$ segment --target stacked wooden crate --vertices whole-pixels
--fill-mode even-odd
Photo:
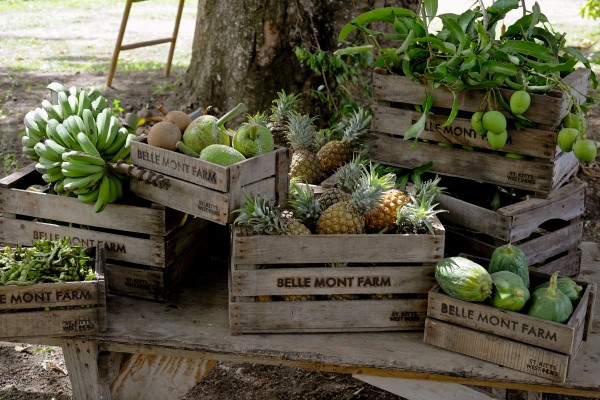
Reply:
[[[582,226],[579,220],[584,211],[585,187],[569,182],[580,165],[572,152],[563,152],[557,145],[558,128],[569,109],[570,100],[566,94],[560,91],[531,95],[531,105],[524,116],[536,124],[536,128],[515,129],[511,114],[507,113],[509,141],[500,151],[493,150],[485,137],[477,135],[471,125],[470,118],[485,102],[486,91],[475,90],[456,93],[459,111],[453,123],[444,126],[452,107],[454,95],[444,87],[430,89],[434,101],[432,110],[427,116],[424,130],[416,143],[403,139],[407,128],[422,116],[414,107],[423,103],[426,94],[425,87],[406,77],[378,72],[374,73],[372,134],[369,155],[374,161],[411,169],[433,160],[433,165],[429,172],[444,176],[446,181],[462,180],[472,193],[481,193],[486,185],[519,192],[520,197],[509,205],[503,204],[497,211],[454,197],[452,192],[440,199],[440,208],[450,211],[438,215],[448,230],[448,253],[461,251],[480,256],[489,256],[495,247],[509,243],[523,245],[530,263],[550,272],[557,270],[566,275],[576,275],[579,270],[579,246],[582,239]],[[564,79],[572,86],[579,102],[588,90],[589,70],[579,69]],[[498,89],[506,101],[514,91],[506,89]]]
[[[86,253],[95,258],[94,269],[96,273],[94,279],[85,281],[41,283],[24,286],[14,285],[0,286],[0,338],[9,339],[31,337],[62,337],[103,332],[106,328],[106,284],[104,276],[105,264],[105,254],[104,249],[95,247],[86,248]]]
[[[494,363],[554,381],[565,382],[569,368],[592,326],[593,308],[597,289],[595,284],[580,281],[576,281],[583,289],[570,317],[564,324],[541,319],[517,312],[502,310],[480,302],[468,302],[456,299],[443,293],[438,285],[434,286],[429,293],[427,315],[424,338],[425,343]],[[549,280],[549,275],[532,271],[530,275],[532,287]]]
[[[29,245],[36,240],[69,237],[72,245],[89,246],[101,246],[106,250],[107,266],[106,275],[109,292],[156,300],[166,300],[170,292],[179,282],[189,268],[196,263],[201,262],[202,237],[210,234],[210,227],[207,221],[191,218],[181,226],[185,214],[133,196],[126,196],[124,203],[108,205],[102,213],[93,213],[90,206],[81,202],[76,198],[49,194],[28,190],[31,185],[42,184],[41,176],[31,165],[0,180],[0,242],[7,244],[20,244]]]
[[[232,236],[230,282],[230,325],[232,332],[241,333],[299,332],[337,332],[403,330],[418,330],[423,328],[427,305],[426,294],[435,282],[433,272],[436,262],[443,257],[444,243],[444,228],[436,218],[433,222],[436,234],[362,234],[328,235],[320,234],[295,236],[277,235],[254,235],[242,226],[234,227]]]
[[[166,176],[165,184],[160,187],[153,186],[138,180],[131,180],[131,190],[138,196],[180,211],[223,225],[233,222],[235,217],[233,212],[244,204],[243,193],[260,194],[281,204],[286,203],[289,180],[288,176],[290,163],[291,151],[286,148],[277,148],[273,151],[227,166],[222,166],[201,160],[181,153],[152,146],[143,141],[132,141],[131,156],[132,164]]]

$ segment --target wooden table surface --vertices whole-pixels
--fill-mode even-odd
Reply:
[[[229,330],[228,308],[227,272],[224,264],[198,272],[171,302],[165,304],[112,295],[108,296],[108,330],[101,334],[79,338],[98,345],[99,351],[197,358],[212,360],[259,363],[365,375],[420,379],[541,392],[561,393],[600,398],[600,307],[596,306],[592,332],[572,363],[567,382],[559,384],[494,364],[429,346],[422,342],[423,332],[336,333],[286,334],[250,334],[232,335]],[[580,279],[592,282],[600,282],[600,244],[584,243]]]

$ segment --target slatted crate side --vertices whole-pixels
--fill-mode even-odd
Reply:
[[[579,164],[573,153],[560,153],[553,162],[548,162],[541,159],[528,160],[512,159],[496,153],[487,153],[476,151],[470,151],[460,148],[443,148],[438,145],[419,142],[415,148],[412,141],[407,141],[376,132],[372,132],[370,139],[369,156],[373,161],[405,168],[413,169],[433,160],[434,164],[429,171],[444,176],[466,178],[474,181],[487,183],[535,192],[542,196],[546,197],[559,187],[575,173]]]
[[[181,252],[164,268],[159,268],[130,263],[108,262],[106,270],[108,293],[123,295],[156,301],[167,301],[192,269],[201,267],[209,262],[209,258],[213,254],[210,245],[214,230],[209,225],[191,235],[194,239],[194,243]]]
[[[41,175],[34,169],[16,179],[10,181],[10,186],[0,186],[0,211],[4,216],[12,214],[63,222],[136,233],[161,236],[166,236],[174,227],[177,217],[172,215],[173,211],[166,210],[163,206],[153,205],[143,206],[123,204],[110,204],[100,213],[94,213],[90,205],[80,202],[77,198],[29,191],[25,189],[33,182],[41,182]]]
[[[410,263],[421,263],[436,262],[443,257],[445,229],[435,216],[432,224],[435,230],[435,235],[427,234],[410,235],[406,234],[382,234],[310,235],[250,235],[246,236],[240,227],[234,227],[233,234],[232,256],[236,264],[299,264],[344,262],[355,263],[393,263],[397,262]]]
[[[552,230],[541,230],[527,238],[517,242],[509,242],[516,245],[524,252],[530,268],[537,271],[549,273],[558,272],[563,276],[576,276],[580,269],[580,252],[579,247],[582,241],[583,233],[583,222],[576,219],[568,222],[561,221],[557,226],[547,227]],[[451,249],[455,252],[462,252],[489,260],[496,248],[509,243],[482,235],[474,236],[458,228],[448,226],[447,241],[447,249]]]
[[[425,299],[379,300],[326,301],[251,302],[230,302],[229,309],[231,331],[235,333],[281,333],[298,332],[302,333],[333,332],[388,331],[405,330],[419,330],[423,329],[427,305]]]
[[[317,267],[267,268],[254,270],[238,270],[234,267],[231,272],[231,295],[237,298],[255,296],[304,295],[364,294],[408,294],[427,293],[435,283],[434,272],[434,265],[402,266],[366,265],[334,268],[321,266]]]
[[[547,199],[533,198],[529,197],[513,204],[502,207],[495,211],[465,201],[448,194],[438,196],[439,207],[449,212],[440,214],[440,219],[445,222],[458,225],[505,241],[514,242],[529,237],[542,223],[555,219],[559,219],[568,221],[581,216],[585,209],[585,202],[586,190],[584,184],[574,183],[569,183],[554,191]],[[476,192],[484,187],[474,183],[471,190]]]
[[[277,160],[282,154],[287,153],[288,149],[279,147],[272,151],[259,156],[249,158],[241,162],[228,166],[222,166],[205,161],[177,152],[164,149],[149,145],[144,141],[132,141],[132,164],[147,169],[221,192],[228,192],[235,185],[243,186],[275,175],[280,171],[277,167]]]
[[[69,336],[90,333],[98,333],[106,329],[106,284],[104,274],[106,262],[104,250],[92,247],[87,250],[95,259],[95,266],[96,276],[93,280],[72,282],[41,283],[25,286],[9,285],[0,287],[0,337],[4,338],[61,336]]]
[[[373,75],[373,96],[374,100],[393,102],[416,105],[420,105],[424,102],[426,93],[425,88],[422,84],[414,82],[409,78],[404,76],[385,74],[378,70]],[[569,99],[562,91],[552,91],[546,94],[531,94],[531,104],[524,116],[534,122],[554,127],[558,126],[568,111]],[[470,112],[480,111],[480,108],[486,94],[486,90],[470,90],[468,91],[460,91],[456,93],[460,110]],[[565,78],[565,82],[573,88],[575,93],[587,94],[590,70],[581,68],[576,70]],[[432,90],[434,102],[432,107],[437,107],[451,109],[455,95],[446,88],[441,86]],[[508,100],[515,90],[499,89],[503,97]],[[583,102],[582,96],[577,94],[578,101]]]
[[[430,142],[435,142],[431,145],[451,143],[456,145],[467,146],[477,149],[489,151],[494,151],[486,138],[475,133],[470,119],[457,117],[450,125],[444,126],[447,116],[430,113],[427,116],[424,131],[419,135],[419,139]],[[548,160],[554,159],[562,151],[557,146],[557,132],[530,128],[520,129],[508,128],[509,139],[501,152],[510,152]],[[373,115],[371,126],[371,130],[382,134],[386,134],[398,139],[403,139],[404,135],[408,128],[420,118],[423,113],[394,107],[384,104],[375,103],[372,107]],[[419,145],[426,145],[419,141]],[[440,148],[440,153],[445,150]],[[463,152],[463,155],[471,154]]]
[[[533,317],[522,313],[504,310],[483,303],[463,301],[444,294],[439,285],[435,285],[429,292],[427,317],[488,333],[501,337],[540,347],[565,354],[575,354],[583,339],[586,320],[594,316],[587,314],[591,293],[596,290],[593,284],[576,280],[583,288],[581,297],[568,321],[564,324]],[[549,275],[530,272],[531,288],[550,279]]]
[[[429,318],[426,318],[425,325],[424,342],[430,345],[501,365],[510,368],[554,381],[562,382],[566,380],[568,369],[573,356],[566,355],[530,345],[524,344],[490,334]]]

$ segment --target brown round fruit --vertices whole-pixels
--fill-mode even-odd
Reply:
[[[182,134],[178,127],[171,121],[162,121],[152,126],[147,137],[148,144],[157,147],[167,149],[172,151],[176,151],[177,142],[181,141],[182,137]]]
[[[168,111],[162,104],[158,104],[156,107],[159,112],[164,116],[163,121],[170,121],[174,123],[178,127],[182,134],[188,126],[192,121],[188,114],[180,111]]]

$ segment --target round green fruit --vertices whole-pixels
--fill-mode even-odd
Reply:
[[[266,153],[274,150],[274,138],[270,131],[267,127],[255,123],[243,124],[235,134],[233,138],[233,142],[232,146],[246,157],[248,158]]]
[[[204,148],[200,153],[199,159],[223,166],[227,166],[242,161],[246,159],[244,155],[230,146],[219,144],[213,144]]]
[[[505,116],[501,112],[492,110],[493,111],[488,111],[483,114],[482,121],[483,127],[487,130],[499,134],[506,131],[507,126],[507,122]]]
[[[486,132],[485,128],[483,127],[482,118],[484,113],[482,112],[476,112],[472,115],[471,119],[471,123],[476,133],[480,136],[484,136]]]
[[[579,115],[578,114],[568,113],[564,118],[562,122],[563,122],[563,127],[568,128],[574,128],[579,130],[582,126],[582,122]]]
[[[572,151],[572,147],[576,140],[579,136],[579,130],[575,128],[564,128],[559,131],[557,138],[557,142],[562,151],[568,152]]]
[[[510,108],[513,114],[519,115],[525,113],[529,107],[531,103],[531,98],[528,92],[522,90],[518,90],[513,93],[510,98]]]
[[[506,143],[508,138],[508,135],[506,130],[499,134],[497,134],[493,132],[488,130],[487,134],[487,138],[490,145],[494,150],[498,150],[503,147]]]
[[[594,141],[587,139],[578,139],[573,145],[573,152],[576,158],[581,162],[585,162],[590,163],[594,161],[596,157],[597,153],[597,147]]]
[[[186,129],[183,135],[182,142],[194,151],[199,153],[206,147],[212,144],[221,144],[229,146],[230,144],[230,137],[224,129],[216,124],[218,119],[211,115],[203,115],[192,122]]]

